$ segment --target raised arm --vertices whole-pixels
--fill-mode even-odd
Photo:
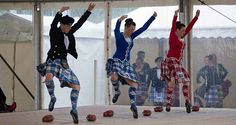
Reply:
[[[149,89],[149,87],[151,82],[152,76],[152,74],[150,72],[147,78],[147,85]]]
[[[195,17],[194,17],[188,25],[185,31],[185,32],[184,36],[188,34],[191,30],[198,18],[200,14],[200,10],[197,10],[196,13]]]
[[[228,73],[228,72],[224,67],[222,64],[218,64],[219,70],[219,72],[218,72],[222,79],[223,80],[224,80]]]
[[[151,84],[153,78],[155,74],[154,69],[150,69],[149,74],[148,72],[147,83],[147,84],[148,89]]]
[[[170,32],[171,36],[173,34],[175,34],[176,30],[176,23],[179,11],[179,10],[180,9],[176,10],[172,21],[171,34]]]
[[[69,8],[68,6],[63,6],[57,13],[54,18],[51,24],[51,30],[56,29],[59,21],[60,21],[62,17],[62,13],[66,10],[70,9]]]
[[[133,39],[139,35],[146,30],[155,19],[157,15],[157,14],[155,11],[153,14],[143,26],[134,32],[132,33],[131,38]]]
[[[206,70],[207,66],[205,66],[201,68],[197,74],[197,79],[196,77],[197,83],[201,83],[201,79],[205,79],[203,80],[207,79],[205,78],[206,74]]]
[[[84,23],[90,15],[92,10],[94,9],[95,5],[94,3],[90,3],[87,10],[85,12],[76,23],[72,26],[70,31],[72,34],[78,30]]]
[[[127,15],[123,15],[117,20],[114,31],[116,37],[119,35],[120,31],[120,27],[121,23],[124,19],[128,17]]]

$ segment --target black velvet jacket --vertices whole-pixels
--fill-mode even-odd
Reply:
[[[59,26],[58,28],[57,26],[59,22],[62,17],[62,14],[57,13],[51,25],[50,34],[49,32],[50,38],[50,43],[51,47],[49,51],[48,52],[48,57],[47,59],[55,60],[56,59],[67,59],[67,53],[71,54],[73,57],[77,59],[78,55],[76,51],[76,47],[75,38],[73,34],[80,28],[87,19],[91,13],[90,11],[86,11],[81,17],[71,28],[71,29],[68,34],[69,44],[68,50],[67,51],[64,42],[64,34],[61,30]]]

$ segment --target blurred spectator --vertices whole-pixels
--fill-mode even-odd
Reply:
[[[206,76],[207,74],[207,69],[209,66],[208,64],[209,60],[209,56],[205,56],[204,59],[204,65],[199,71],[197,74],[197,85],[196,89],[197,88],[194,93],[194,104],[195,106],[199,106],[201,107],[205,106],[204,93],[205,95],[206,86],[206,82],[208,82],[204,80],[206,79],[202,79],[208,77]]]
[[[145,57],[145,52],[143,51],[139,51],[137,54],[137,58],[135,64],[134,62],[133,67],[135,71],[137,78],[139,82],[139,85],[136,92],[137,96],[136,94],[136,104],[139,105],[144,105],[145,102],[148,96],[148,90],[147,77],[150,70],[150,67],[148,63],[144,61]]]
[[[223,99],[228,95],[229,91],[229,87],[231,86],[231,82],[229,80],[225,80],[226,76],[227,76],[228,72],[224,67],[222,64],[218,64],[217,62],[217,58],[215,54],[212,54],[208,56],[208,64],[202,68],[199,72],[197,76],[197,82],[199,87],[196,89],[195,93],[196,97],[202,97],[200,98],[195,98],[195,100],[199,106],[203,106],[210,107],[219,108],[223,107]],[[203,98],[205,99],[203,100],[199,100]]]
[[[165,101],[166,93],[165,95],[166,90],[166,86],[167,86],[166,82],[161,80],[160,78],[161,70],[161,62],[163,61],[163,57],[157,57],[155,60],[156,67],[152,68],[150,72],[149,73],[147,81],[147,84],[150,85],[149,101],[153,103],[154,106],[160,106],[162,107],[164,105]]]

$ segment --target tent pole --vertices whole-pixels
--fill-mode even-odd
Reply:
[[[183,0],[179,0],[179,21],[184,24],[186,23],[185,18],[185,2],[187,1]],[[181,87],[182,89],[181,85],[183,84],[178,84],[179,88],[179,106],[183,106],[184,103],[183,102],[182,90]],[[184,67],[186,65],[185,60],[186,60],[185,56],[186,54],[184,54],[183,63]],[[185,52],[186,53],[186,49]],[[186,39],[185,40],[186,42]]]
[[[192,15],[192,8],[193,4],[187,0],[179,0],[180,17],[179,17],[181,22],[187,25],[190,21],[190,19]],[[188,36],[183,40],[186,41],[186,47],[184,57],[183,63],[190,76],[191,76],[191,40],[192,36],[191,31]],[[191,98],[190,99],[192,104],[193,102],[193,86],[191,83],[189,86],[190,93],[189,93]],[[184,106],[184,103],[182,103],[183,99],[181,98],[180,99],[180,105],[183,106]],[[181,95],[180,97],[182,97],[182,90],[181,90],[179,94],[180,95]]]
[[[104,25],[105,33],[105,42],[104,46],[105,50],[104,52],[105,52],[104,56],[105,54],[104,62],[106,62],[106,60],[110,57],[111,53],[110,55],[111,51],[110,49],[111,45],[111,5],[110,5],[111,3],[110,2],[106,2],[105,7],[105,27]],[[106,83],[107,87],[106,85],[107,89],[106,89],[107,91],[106,96],[108,100],[107,99],[109,106],[111,103],[111,99],[112,87],[110,83],[108,77],[106,80],[107,85]],[[106,74],[105,75],[106,77]]]
[[[16,42],[14,42],[14,49],[13,62],[14,60],[13,69],[15,73],[15,69],[16,57]],[[15,101],[15,77],[13,74],[13,82],[12,91],[13,101]]]
[[[193,82],[194,84],[193,80],[193,76],[191,75],[192,73],[192,60],[191,55],[192,55],[191,51],[192,45],[192,32],[190,32],[187,38],[188,42],[188,47],[187,45],[188,49],[188,56],[187,54],[188,62],[188,70],[190,77],[192,80],[190,86],[190,91],[191,103],[194,104],[194,95]],[[187,16],[187,22],[191,22],[190,21],[193,16],[193,1],[191,1],[187,3],[187,13],[188,11]]]
[[[34,15],[33,14],[34,31],[34,38],[33,42],[34,44],[33,43],[34,53],[34,66],[35,68],[38,64],[39,65],[41,58],[41,7],[39,2],[35,1],[33,13]],[[41,79],[38,72],[35,70],[34,75],[36,87],[35,98],[36,96],[35,101],[35,108],[36,110],[40,110],[41,108]]]

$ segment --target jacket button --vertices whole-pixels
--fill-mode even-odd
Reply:
[[[53,52],[56,53],[56,51]]]
[[[59,52],[57,55],[60,56]]]
[[[53,59],[56,57],[52,56]]]
[[[57,47],[57,45],[54,46]]]

